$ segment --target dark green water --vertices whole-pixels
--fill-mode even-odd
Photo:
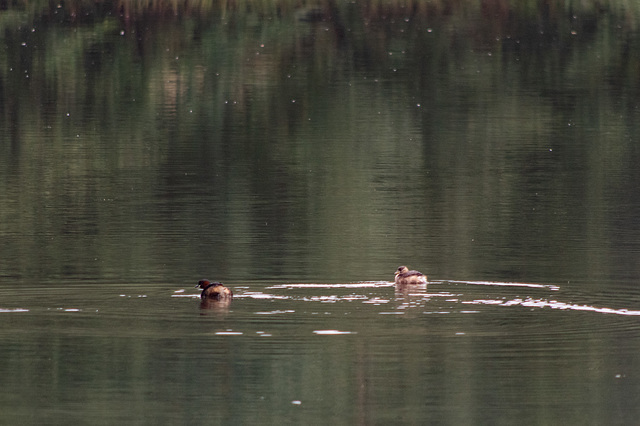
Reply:
[[[0,10],[0,377],[0,423],[5,424],[634,424],[640,414],[640,263],[639,34],[640,10],[583,6],[543,7],[457,5],[447,10],[327,3],[319,15],[284,5],[276,9],[179,11],[177,16],[157,10],[133,11],[95,6],[37,7]],[[237,295],[231,303],[202,305],[193,286],[202,278],[224,281]],[[389,283],[401,263],[429,274],[431,285],[404,292]]]

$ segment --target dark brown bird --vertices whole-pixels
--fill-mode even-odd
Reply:
[[[202,299],[209,299],[224,300],[233,298],[233,294],[231,290],[223,285],[222,283],[216,282],[211,283],[210,281],[206,280],[200,280],[195,288],[199,288],[203,289],[201,296]]]
[[[409,270],[407,266],[400,266],[395,272],[395,284],[427,284],[427,276],[418,271],[414,270]]]

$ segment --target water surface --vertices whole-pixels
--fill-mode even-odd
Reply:
[[[316,417],[340,423],[508,423],[519,417],[528,425],[563,419],[571,423],[597,424],[612,418],[632,424],[629,414],[635,412],[635,368],[639,311],[612,307],[621,301],[607,300],[593,305],[555,285],[516,283],[435,281],[426,286],[398,289],[387,281],[337,284],[283,284],[255,283],[233,286],[236,296],[230,305],[222,302],[201,303],[195,290],[162,285],[104,286],[87,293],[77,286],[40,291],[48,296],[45,302],[29,290],[17,297],[26,308],[7,308],[2,310],[3,372],[7,386],[5,420],[59,423],[69,420],[110,424],[116,421],[171,424],[189,422],[257,423],[304,423]]]
[[[33,1],[0,10],[0,48],[0,369],[6,384],[0,393],[1,423],[19,424],[253,424],[633,424],[640,413],[638,366],[640,296],[638,158],[637,24],[640,11],[629,5],[549,4],[434,4],[321,3],[319,10],[281,2],[277,8],[206,5],[179,6],[96,3],[53,6]],[[193,286],[202,278],[222,281],[236,293],[231,304],[201,303]],[[429,286],[400,290],[388,281],[401,263],[430,275]]]

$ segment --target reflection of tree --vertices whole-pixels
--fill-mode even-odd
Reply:
[[[551,234],[559,251],[568,248],[574,227],[600,242],[609,219],[596,210],[580,210],[566,201],[600,203],[611,190],[634,197],[625,173],[610,173],[613,163],[633,169],[635,121],[638,57],[631,34],[638,11],[614,6],[606,16],[588,8],[570,14],[553,2],[541,2],[534,7],[516,2],[463,2],[373,1],[362,4],[279,2],[76,2],[49,9],[49,1],[4,11],[0,17],[6,49],[2,51],[0,106],[3,133],[0,140],[8,153],[0,162],[3,186],[16,185],[21,231],[39,229],[38,238],[14,244],[32,244],[51,257],[76,255],[68,247],[81,247],[79,256],[104,259],[113,266],[125,250],[125,270],[163,250],[155,236],[164,234],[157,222],[182,230],[189,238],[183,257],[203,265],[210,259],[234,258],[237,267],[251,267],[255,275],[333,274],[335,280],[377,279],[379,270],[392,270],[396,262],[416,258],[443,266],[453,254],[473,260],[450,271],[460,278],[488,263],[478,252],[504,260],[488,274],[531,274],[520,269],[523,257],[544,251],[549,242],[538,238],[539,233]],[[606,124],[611,129],[602,145],[569,144],[551,151],[559,139],[588,138],[592,129]],[[198,205],[185,204],[183,194],[198,188]],[[15,210],[1,210],[3,223],[15,223]],[[135,205],[134,198],[155,200],[155,206]],[[314,19],[301,19],[300,10],[307,14],[319,7]],[[94,263],[89,272],[98,275],[104,262]],[[120,236],[104,246],[103,235]],[[345,271],[343,263],[355,263],[370,259]],[[148,264],[141,269],[154,272],[158,265]],[[624,42],[608,43],[611,33]],[[623,217],[634,218],[632,207]]]

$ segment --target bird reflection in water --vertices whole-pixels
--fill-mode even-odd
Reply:
[[[396,309],[399,310],[420,307],[424,307],[425,303],[429,301],[430,297],[427,291],[427,284],[395,284],[395,301],[397,305]]]
[[[200,303],[201,315],[218,314],[227,314],[231,305],[231,299],[223,299],[219,300],[210,298],[203,298]]]

